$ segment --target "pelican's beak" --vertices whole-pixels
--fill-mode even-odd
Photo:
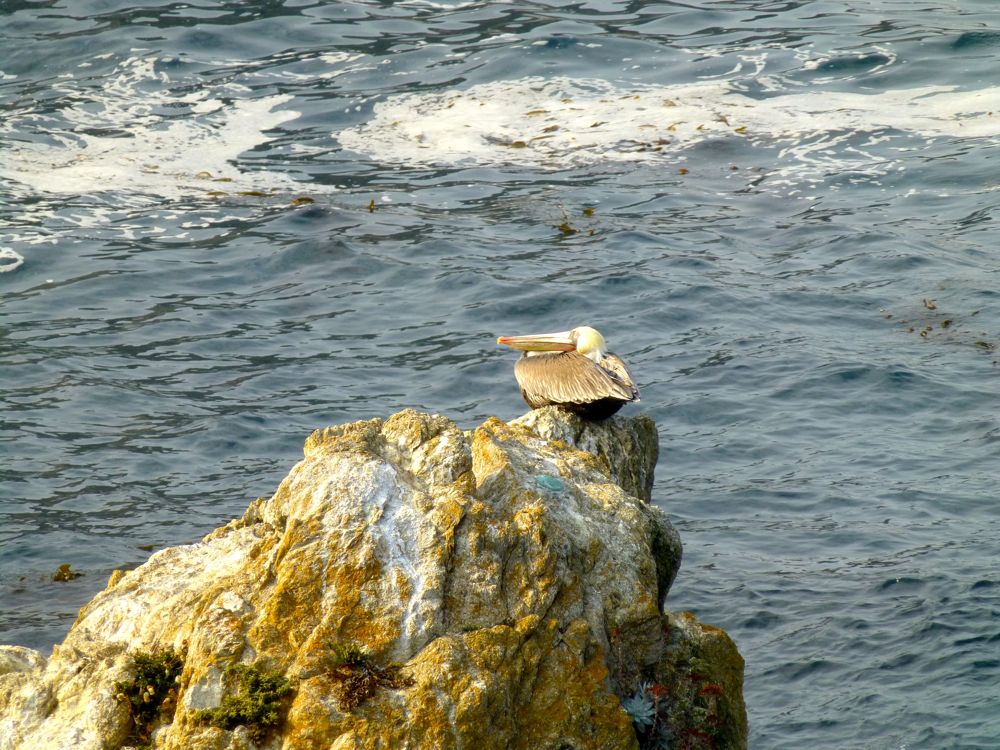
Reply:
[[[571,331],[565,331],[556,333],[501,337],[497,339],[497,344],[504,344],[520,351],[574,351],[576,347],[571,338]]]

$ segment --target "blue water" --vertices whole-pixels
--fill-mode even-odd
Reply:
[[[193,541],[273,491],[315,427],[416,408],[444,413],[465,427],[522,413],[509,351],[495,346],[495,336],[594,325],[629,364],[642,388],[642,402],[624,413],[648,412],[659,425],[662,449],[654,496],[682,532],[686,558],[667,603],[728,630],[746,657],[746,693],[753,748],[1000,748],[1000,352],[1000,208],[1000,9],[994,0],[638,3],[280,2],[182,3],[48,0],[0,3],[0,269],[0,350],[0,642],[50,648],[115,568],[140,564],[153,548]],[[84,577],[54,584],[50,575],[66,561]]]

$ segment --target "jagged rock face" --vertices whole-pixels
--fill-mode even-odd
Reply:
[[[686,631],[662,613],[663,599],[680,563],[680,539],[661,511],[648,503],[657,450],[655,425],[644,417],[591,423],[550,407],[507,424],[493,418],[466,434],[445,418],[405,410],[384,421],[376,419],[316,431],[305,443],[305,456],[268,501],[254,501],[243,518],[215,531],[198,544],[162,550],[137,570],[119,576],[81,612],[66,640],[44,665],[33,655],[0,653],[0,750],[120,747],[130,724],[113,685],[129,677],[130,652],[169,649],[185,653],[175,715],[154,734],[154,748],[248,748],[247,732],[206,726],[197,712],[220,705],[226,665],[253,662],[285,674],[295,688],[284,721],[262,744],[275,748],[471,748],[638,748],[637,734],[620,701],[646,679],[682,681],[698,658],[698,678],[726,688],[722,709],[727,727],[713,729],[715,747],[745,747],[745,716],[741,695],[742,662],[727,636],[685,620]],[[331,654],[339,644],[360,646],[373,664],[400,663],[408,684],[376,690],[356,707],[346,708],[332,685]]]

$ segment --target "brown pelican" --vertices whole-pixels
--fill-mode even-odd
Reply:
[[[524,352],[515,365],[515,375],[524,399],[532,409],[548,405],[559,405],[588,419],[601,420],[617,412],[625,403],[639,400],[639,393],[629,372],[619,357],[607,351],[604,337],[596,330],[588,326],[580,326],[568,331],[546,334],[500,337],[496,341]]]

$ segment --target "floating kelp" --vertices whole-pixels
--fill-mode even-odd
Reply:
[[[66,582],[83,576],[84,574],[80,572],[72,570],[70,563],[65,563],[60,565],[55,573],[53,574],[52,579],[55,582]]]
[[[924,339],[972,346],[983,352],[993,352],[998,350],[998,342],[986,332],[980,331],[974,332],[969,330],[971,320],[978,315],[979,309],[963,316],[942,308],[937,300],[929,297],[922,297],[918,308],[915,304],[901,315],[884,308],[879,309],[885,319],[893,321],[905,332],[917,335]]]

